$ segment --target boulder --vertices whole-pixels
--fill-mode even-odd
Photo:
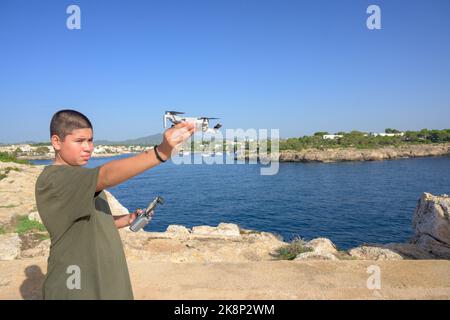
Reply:
[[[414,240],[414,245],[421,249],[427,252],[428,252],[434,256],[434,258],[441,259],[450,259],[450,246],[439,241],[438,241],[434,238],[425,234],[423,234],[416,240]]]
[[[0,235],[0,261],[5,260],[13,260],[19,257],[20,256],[21,246],[21,240],[18,234],[16,233],[10,233],[8,234]]]
[[[403,258],[401,255],[387,248],[377,246],[373,246],[365,245],[350,250],[349,253],[350,256],[361,260],[402,260]]]
[[[170,234],[173,237],[186,237],[190,235],[191,233],[191,231],[187,228],[183,226],[179,225],[169,225],[167,229],[166,228],[166,233]]]
[[[335,254],[338,252],[336,247],[331,240],[330,240],[326,238],[316,238],[306,243],[305,246],[313,250],[314,253],[321,254]]]
[[[400,255],[405,259],[413,259],[424,260],[435,259],[436,257],[435,255],[428,251],[423,249],[418,246],[413,244],[403,243],[391,243],[383,246],[385,248],[389,249],[394,252],[398,253]]]
[[[439,196],[435,196],[428,193],[424,193],[418,203],[413,216],[413,226],[415,233],[412,242],[423,245],[427,245],[429,241],[420,239],[423,237],[427,238],[429,237],[433,238],[436,242],[444,245],[450,246],[450,197],[446,195]]]
[[[125,215],[130,213],[127,208],[124,207],[111,193],[106,190],[104,190],[111,212],[113,216],[120,215]]]

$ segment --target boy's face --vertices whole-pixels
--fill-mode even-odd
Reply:
[[[94,149],[93,140],[93,131],[89,128],[84,129],[77,129],[72,131],[72,133],[67,135],[63,142],[57,135],[53,135],[51,139],[53,147],[58,154],[56,159],[55,164],[63,164],[75,166],[81,166],[86,165]]]

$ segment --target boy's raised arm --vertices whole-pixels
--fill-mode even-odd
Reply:
[[[96,191],[100,191],[112,187],[125,181],[159,164],[160,162],[157,158],[154,151],[147,151],[135,156],[123,159],[113,160],[101,166],[97,182]],[[184,122],[178,124],[171,128],[165,131],[162,143],[157,147],[157,151],[164,160],[169,159],[171,156],[173,149],[186,140],[195,132],[195,124]]]

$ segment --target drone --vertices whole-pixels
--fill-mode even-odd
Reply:
[[[200,130],[205,133],[210,133],[215,134],[222,126],[219,122],[213,128],[209,128],[209,120],[215,120],[220,118],[202,117],[189,117],[179,116],[185,113],[184,112],[172,111],[166,111],[163,119],[164,123],[164,128],[167,128],[167,120],[170,120],[172,122],[172,126],[182,122],[193,122],[198,130]]]

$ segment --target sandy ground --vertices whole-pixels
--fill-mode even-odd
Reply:
[[[429,261],[425,260],[417,261],[311,261],[307,262],[275,261],[240,263],[186,263],[150,262],[142,261],[129,261],[129,267],[136,299],[186,299],[190,300],[205,299],[450,299],[450,261],[440,260]],[[46,266],[46,258],[8,261],[0,261],[0,299],[39,299]],[[367,267],[373,265],[380,266],[381,275],[381,290],[368,290],[367,285],[368,274]]]

